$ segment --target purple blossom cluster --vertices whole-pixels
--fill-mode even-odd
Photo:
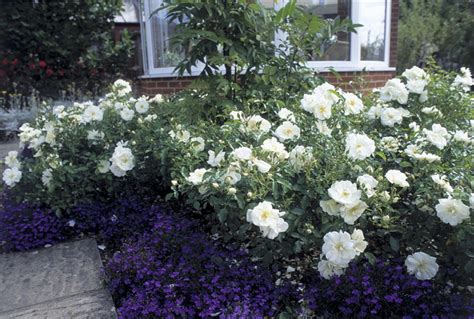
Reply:
[[[2,250],[9,251],[22,251],[39,247],[50,244],[53,244],[64,239],[63,228],[63,223],[61,219],[56,216],[52,210],[39,207],[25,203],[16,203],[3,196],[0,211],[0,241],[6,243]]]
[[[22,251],[37,248],[49,244],[53,244],[63,240],[71,239],[83,234],[93,234],[101,243],[105,243],[108,248],[118,248],[123,240],[141,234],[152,225],[155,216],[162,208],[155,206],[151,210],[148,202],[134,198],[126,198],[107,204],[98,202],[77,204],[69,213],[59,217],[50,209],[27,203],[16,203],[4,193],[0,210],[0,241],[7,242],[3,248],[6,251]]]
[[[276,315],[282,298],[288,290],[276,286],[271,272],[250,260],[247,254],[239,250],[226,249],[209,239],[205,233],[199,230],[198,225],[182,217],[158,214],[152,230],[144,234],[140,239],[124,245],[122,251],[114,255],[105,267],[110,283],[111,290],[121,318],[171,318],[180,317],[184,318],[207,317],[230,318],[262,318]]]
[[[466,317],[474,314],[474,299],[470,297],[441,293],[440,288],[431,281],[425,281],[417,280],[414,276],[407,274],[402,262],[398,260],[393,260],[389,262],[377,261],[373,266],[368,263],[352,263],[344,275],[326,280],[316,274],[306,278],[304,298],[307,309],[314,313],[331,317],[335,316],[356,318],[377,317],[388,318],[394,317],[407,319],[412,318],[445,318]]]

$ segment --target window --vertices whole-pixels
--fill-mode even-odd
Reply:
[[[297,3],[299,6],[304,8],[306,12],[319,16],[326,19],[333,19],[339,16],[342,18],[346,18],[350,17],[350,0],[298,0]],[[313,60],[318,61],[350,61],[350,34],[342,33],[336,36],[330,43],[321,49],[322,53],[322,56],[313,56]]]
[[[323,71],[333,68],[339,71],[359,71],[365,68],[369,70],[393,70],[389,65],[389,51],[391,0],[298,0],[297,4],[307,11],[324,18],[347,17],[351,18],[354,23],[362,24],[357,33],[345,34],[339,34],[328,44],[322,48],[322,56],[313,56],[312,61],[308,61],[307,65],[318,71]],[[167,13],[163,10],[156,12],[154,11],[162,5],[162,0],[142,0],[141,28],[145,76],[177,76],[173,72],[175,66],[185,53],[185,49],[171,46],[170,40],[176,29],[176,22],[170,23],[165,19]],[[285,5],[289,0],[260,0],[265,7],[279,9]],[[286,35],[282,32],[276,32],[275,41],[282,41]],[[195,67],[191,74],[197,76],[200,72],[200,67]]]

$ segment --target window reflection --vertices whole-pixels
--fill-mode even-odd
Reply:
[[[384,61],[385,49],[385,39],[386,17],[386,2],[383,0],[367,0],[359,2],[359,22],[364,27],[358,28],[358,32],[361,46],[361,60],[372,61]]]
[[[298,0],[297,3],[300,7],[303,7],[305,11],[326,19],[333,19],[338,16],[342,18],[350,18],[350,0]],[[324,45],[321,49],[322,56],[312,55],[312,60],[317,61],[350,61],[350,33],[339,33],[330,42]]]
[[[172,67],[177,65],[184,57],[184,48],[177,46],[171,46],[170,40],[176,32],[177,26],[177,21],[169,22],[166,18],[167,13],[166,10],[160,10],[152,15],[150,19],[152,42],[153,66],[154,68],[165,67]],[[162,0],[149,0],[149,9],[151,14],[152,13],[162,6]]]

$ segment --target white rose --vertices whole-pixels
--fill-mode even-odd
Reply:
[[[104,138],[105,134],[102,132],[95,130],[91,130],[87,132],[87,139],[92,141],[101,140]]]
[[[398,170],[389,170],[385,175],[386,179],[391,183],[397,185],[401,187],[408,187],[409,185],[409,183],[407,181],[407,176],[402,172]]]
[[[415,80],[408,80],[406,87],[410,92],[417,94],[422,94],[427,83],[425,80],[417,80],[413,79]]]
[[[344,93],[343,96],[345,100],[344,109],[344,113],[345,115],[354,114],[360,114],[364,107],[362,100],[356,95],[352,93]]]
[[[374,141],[364,134],[359,134],[349,133],[346,139],[346,151],[350,159],[357,160],[363,160],[371,156],[375,151],[375,145]]]
[[[453,136],[453,139],[456,141],[466,143],[470,143],[471,141],[469,137],[468,133],[460,130],[457,130]]]
[[[356,229],[355,228],[352,234],[351,233],[351,238],[354,242],[354,248],[356,251],[357,255],[359,255],[364,252],[368,244],[366,240],[365,242],[365,238],[362,230]]]
[[[312,161],[313,157],[313,151],[312,147],[306,147],[299,145],[297,145],[289,154],[289,163],[297,173],[298,172],[306,165]]]
[[[272,203],[267,201],[263,201],[256,206],[252,209],[247,210],[247,221],[259,227],[262,232],[264,237],[268,237],[270,239],[276,238],[280,232],[285,232],[288,228],[288,224],[281,218],[285,213],[273,208]]]
[[[201,137],[194,137],[190,139],[190,140],[192,147],[195,152],[201,152],[204,150],[205,146],[205,142],[203,138]]]
[[[268,163],[262,160],[257,159],[253,159],[252,164],[253,162],[253,165],[257,166],[258,171],[262,173],[266,173],[271,169],[271,165]]]
[[[223,181],[231,185],[234,185],[241,180],[241,175],[237,172],[234,170],[229,168],[229,169],[226,173],[222,178]]]
[[[385,102],[396,101],[401,104],[406,104],[408,100],[408,92],[403,83],[399,79],[395,78],[387,81],[385,85],[380,91],[380,99]]]
[[[276,139],[276,138],[273,137],[269,139],[266,139],[263,143],[261,147],[264,151],[268,152],[273,153],[281,160],[286,159],[289,157],[289,153],[285,150],[285,146]]]
[[[245,130],[245,131],[250,132],[262,134],[269,132],[271,128],[271,123],[265,119],[258,115],[254,115],[247,119]]]
[[[447,178],[445,175],[440,176],[439,174],[433,174],[435,175],[431,175],[432,180],[444,190],[449,193],[451,193],[454,191]]]
[[[214,151],[210,150],[208,152],[209,157],[207,162],[210,166],[215,167],[216,167],[220,166],[220,162],[225,158],[225,152],[221,151],[216,155]]]
[[[295,118],[293,112],[291,111],[286,108],[282,108],[278,113],[278,117],[281,119],[286,120],[293,122],[295,122]]]
[[[124,175],[124,173],[134,168],[134,157],[130,148],[124,147],[124,144],[118,143],[114,150],[114,152],[110,160],[112,164],[110,169],[116,176],[120,177]]]
[[[100,160],[102,161],[99,161],[97,168],[100,173],[104,174],[110,171],[110,165],[109,161],[105,160]]]
[[[351,238],[350,234],[346,232],[339,231],[339,232],[334,231],[328,233],[323,237],[324,243],[322,247],[322,253],[326,256],[327,260],[341,267],[346,267],[352,259],[356,258],[357,252],[354,246],[354,242]]]
[[[19,167],[11,167],[13,168],[8,168],[4,170],[3,175],[3,180],[7,186],[12,187],[13,187],[20,181],[22,176],[22,172],[17,168]]]
[[[428,76],[425,71],[420,68],[416,66],[411,67],[413,68],[407,69],[402,73],[402,76],[406,78],[408,80],[419,80],[428,79]]]
[[[340,216],[343,217],[345,223],[350,224],[348,225],[353,225],[355,222],[362,214],[368,207],[368,205],[364,202],[360,200],[353,203],[346,205],[342,206],[340,210]]]
[[[246,161],[250,159],[252,154],[252,150],[250,148],[246,147],[238,147],[240,148],[236,148],[232,153],[233,156],[237,159],[241,161]]]
[[[318,264],[318,270],[320,274],[323,278],[328,279],[332,278],[334,276],[339,276],[343,274],[344,272],[344,267],[342,267],[329,261],[325,260],[321,260]]]
[[[163,103],[164,101],[163,95],[160,94],[156,94],[151,100],[150,98],[150,102],[155,103]]]
[[[135,104],[135,108],[138,113],[142,114],[146,113],[149,109],[149,104],[145,97],[140,97]]]
[[[340,216],[341,205],[336,202],[337,201],[330,199],[332,200],[321,200],[319,203],[323,211],[330,215],[335,216]]]
[[[431,130],[425,129],[423,131],[428,141],[435,145],[438,149],[442,149],[447,145],[448,141],[449,140],[447,140],[450,136],[447,130],[439,124],[434,124],[433,123],[432,128]]]
[[[120,112],[120,114],[121,118],[125,121],[129,121],[133,119],[134,115],[134,111],[131,109],[127,108],[123,108]]]
[[[43,185],[48,186],[49,186],[50,183],[53,177],[51,169],[47,169],[42,172],[42,176],[41,178]]]
[[[332,131],[333,130],[329,128],[326,122],[327,121],[318,121],[320,120],[316,121],[316,127],[320,133],[327,136],[331,136]]]
[[[377,187],[378,183],[378,182],[375,178],[370,175],[366,174],[362,175],[357,178],[357,182],[362,185],[362,187],[366,193],[367,197],[369,198],[375,195],[375,188]]]
[[[398,108],[393,108],[389,107],[384,109],[383,110],[380,117],[382,125],[392,127],[396,124],[401,124],[403,119],[403,112]]]
[[[276,129],[275,134],[278,138],[282,142],[289,139],[299,138],[300,134],[300,128],[291,122],[290,121],[286,121]]]
[[[374,120],[380,118],[382,113],[384,109],[383,107],[377,105],[372,107],[367,111],[366,115],[369,119]]]
[[[201,168],[199,169],[197,169],[189,174],[189,175],[186,179],[186,180],[194,185],[198,185],[202,183],[203,181],[204,176],[208,171],[207,169]]]
[[[103,117],[103,111],[100,107],[93,105],[89,105],[85,110],[82,116],[82,120],[84,123],[88,123],[92,121],[102,121]]]
[[[6,156],[4,161],[6,166],[10,168],[11,168],[15,167],[20,168],[21,164],[19,160],[18,159],[18,152],[16,151],[9,151],[7,156]]]
[[[346,180],[344,181],[338,181],[332,184],[328,191],[329,196],[337,202],[344,205],[350,205],[359,201],[361,196],[361,191],[357,189],[356,184]]]
[[[449,199],[438,199],[439,203],[435,207],[438,216],[443,222],[452,225],[450,226],[455,226],[463,222],[463,220],[468,219],[470,216],[469,211],[469,207],[461,201],[457,199],[447,198]]]
[[[439,267],[436,262],[436,258],[429,255],[423,252],[417,252],[411,255],[406,258],[405,265],[409,274],[414,274],[417,279],[422,280],[427,280],[431,279],[435,276],[438,271]]]
[[[130,84],[126,81],[121,79],[119,79],[115,81],[113,85],[113,89],[117,90],[117,94],[122,97],[123,96],[124,96],[132,91],[131,88]]]

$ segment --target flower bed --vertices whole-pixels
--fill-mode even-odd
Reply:
[[[223,112],[211,120],[190,119],[188,107],[208,96],[194,91],[167,100],[160,96],[133,98],[129,84],[120,80],[114,83],[109,94],[99,104],[79,103],[68,109],[58,106],[45,110],[33,124],[22,126],[20,136],[25,153],[9,153],[3,177],[13,202],[47,209],[31,214],[52,226],[36,229],[32,237],[20,237],[16,229],[24,223],[16,217],[4,219],[12,249],[26,249],[85,232],[98,233],[106,246],[114,250],[129,240],[109,264],[119,275],[111,275],[114,294],[124,317],[157,316],[275,316],[279,313],[296,313],[310,311],[346,316],[368,314],[384,316],[445,314],[458,309],[443,295],[456,294],[472,284],[474,272],[472,210],[474,204],[472,170],[473,132],[471,76],[467,69],[456,75],[433,69],[426,71],[413,67],[366,97],[342,91],[327,83],[296,93],[268,95],[262,100],[247,97],[240,105],[219,105]],[[186,215],[192,215],[221,243],[214,243],[190,223],[163,216],[160,211],[148,210],[146,203],[121,201],[123,194],[168,201],[176,199],[194,210]],[[358,291],[368,282],[377,292],[377,297],[362,299],[360,308],[348,307],[357,297],[338,290],[334,301],[320,308],[321,300],[331,300],[331,283],[346,282],[357,271],[369,273],[369,281],[359,277]],[[288,279],[302,285],[303,298],[292,292],[292,301],[274,299],[269,291]],[[321,299],[311,299],[305,292],[321,288]],[[241,289],[254,290],[257,285],[264,288],[255,295],[240,294]],[[295,268],[295,273],[278,278],[275,272]],[[6,207],[7,216],[17,216],[20,209]],[[198,270],[199,284],[187,271]],[[216,286],[230,293],[218,295]],[[250,268],[243,274],[236,265]],[[413,305],[412,300],[423,300],[419,307]],[[255,287],[248,274],[259,280]],[[187,252],[175,256],[172,251]],[[454,284],[446,291],[448,281]],[[21,234],[28,234],[29,225]]]

